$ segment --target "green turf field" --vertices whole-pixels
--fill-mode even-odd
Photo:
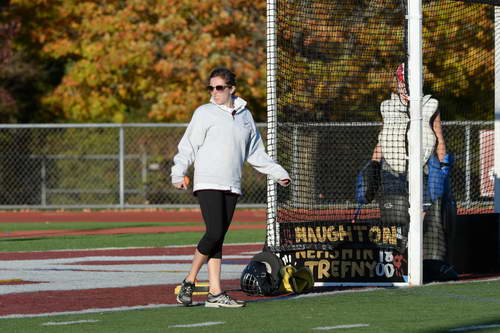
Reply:
[[[201,223],[190,222],[186,223],[173,223],[151,222],[144,223],[138,222],[87,222],[89,223],[81,222],[73,222],[69,223],[61,222],[47,222],[43,223],[0,223],[0,232],[26,231],[31,230],[97,230],[110,229],[123,228],[146,227],[158,227],[181,226],[198,226],[203,224]]]
[[[133,311],[18,319],[0,319],[1,332],[117,332],[121,333],[132,332],[299,332],[329,331],[338,332],[420,332],[424,333],[439,332],[452,332],[465,327],[476,326],[475,332],[500,332],[500,281],[455,284],[431,285],[422,287],[405,289],[375,289],[371,291],[330,294],[323,296],[276,300],[265,302],[251,302],[243,309],[211,309],[200,306],[187,308],[177,307]],[[172,327],[178,325],[208,323],[219,322],[217,325],[201,327]],[[53,324],[74,322],[60,327]],[[491,327],[478,330],[479,326]]]
[[[170,223],[158,222],[112,222],[72,222],[68,223],[62,222],[46,222],[42,223],[0,223],[0,232],[26,231],[33,230],[98,230],[122,228],[163,227],[186,226],[203,226],[203,222],[180,222],[176,223],[168,222]],[[233,222],[232,225],[255,225],[255,223],[249,223]]]
[[[79,236],[63,236],[39,238],[0,238],[0,251],[6,252],[25,251],[41,251],[71,249],[88,249],[118,247],[159,247],[177,245],[185,245],[196,244],[202,236],[202,232],[178,232],[174,233],[140,234],[93,235]],[[226,237],[226,243],[264,242],[265,238],[265,230],[261,229],[254,230],[233,230],[228,233]],[[62,230],[60,226],[57,230]]]
[[[366,291],[347,290],[341,293],[330,293],[317,297],[286,298],[264,301],[250,302],[247,307],[240,309],[209,309],[201,306],[189,307],[172,307],[87,314],[50,316],[14,319],[0,319],[0,332],[103,332],[107,333],[148,332],[308,332],[322,331],[343,332],[500,332],[500,280],[479,282],[436,284],[404,289],[370,289]],[[57,249],[82,249],[114,247],[151,247],[173,245],[195,244],[201,236],[201,232],[180,232],[168,234],[111,235],[50,237],[37,239],[0,239],[0,251],[33,251]],[[264,242],[265,230],[232,230],[227,237],[226,243]],[[75,224],[54,223],[56,229],[114,228],[123,227],[123,223]],[[3,231],[28,230],[42,230],[50,225],[20,223],[0,226]],[[210,323],[214,326],[176,327],[176,325],[193,325]],[[125,226],[157,226],[157,223],[137,224],[130,223]],[[193,225],[180,223],[177,225]]]

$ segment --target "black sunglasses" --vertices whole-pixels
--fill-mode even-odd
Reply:
[[[211,92],[215,89],[215,90],[220,92],[227,88],[229,88],[232,86],[224,85],[218,85],[214,87],[209,85],[208,87],[207,85],[207,89],[210,93]]]

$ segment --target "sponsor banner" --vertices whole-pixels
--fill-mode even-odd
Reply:
[[[288,243],[287,248],[292,250],[281,252],[282,261],[292,264],[297,267],[305,266],[310,268],[316,282],[347,283],[396,283],[407,282],[407,268],[406,245],[406,227],[401,225],[384,225],[379,222],[362,223],[315,221],[314,224],[310,222],[290,222],[280,223],[280,231],[282,244]]]

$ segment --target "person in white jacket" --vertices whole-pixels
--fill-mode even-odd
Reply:
[[[392,93],[390,99],[381,102],[380,110],[383,120],[383,125],[378,137],[378,142],[372,155],[372,159],[357,176],[356,200],[360,206],[373,201],[380,184],[380,208],[381,220],[387,224],[396,223],[404,227],[402,252],[406,251],[409,217],[408,148],[411,138],[408,134],[411,124],[409,109],[409,101],[404,63],[397,67],[395,74],[396,92]],[[452,154],[447,152],[442,126],[438,100],[427,94],[422,99],[422,163],[424,192],[423,197],[424,218],[423,223],[423,282],[456,280],[459,276],[452,266],[447,263],[448,253],[447,237],[450,233],[449,228],[453,203],[449,177],[454,158]]]
[[[290,182],[290,177],[286,170],[271,159],[265,151],[263,143],[252,116],[243,99],[234,95],[236,87],[236,76],[226,68],[217,68],[210,73],[208,89],[211,95],[210,103],[201,106],[196,109],[188,126],[178,146],[178,152],[175,156],[171,174],[173,185],[179,189],[188,189],[188,180],[185,176],[189,166],[194,163],[193,193],[198,199],[207,230],[196,247],[189,274],[182,283],[176,302],[186,305],[191,305],[195,280],[203,264],[207,261],[209,280],[209,292],[205,307],[240,307],[246,304],[241,301],[236,301],[222,290],[220,278],[223,240],[231,222],[238,198],[241,194],[241,182],[242,166],[246,160],[258,171],[268,175],[282,186],[287,186]]]

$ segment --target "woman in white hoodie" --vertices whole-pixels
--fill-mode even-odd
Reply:
[[[207,230],[199,242],[193,258],[190,272],[183,282],[176,301],[185,305],[191,305],[195,280],[203,264],[208,262],[209,292],[205,307],[243,307],[244,302],[234,300],[222,290],[220,279],[223,240],[231,222],[238,198],[241,193],[241,180],[242,166],[246,160],[259,172],[266,174],[283,186],[287,186],[291,182],[287,172],[270,158],[265,151],[263,143],[252,116],[243,99],[234,95],[236,84],[235,74],[224,68],[217,68],[210,73],[208,90],[211,95],[210,103],[201,106],[196,109],[188,126],[178,146],[178,152],[174,159],[171,176],[173,185],[179,189],[187,189],[188,185],[185,175],[189,166],[194,162],[194,177],[193,192],[198,199]]]

